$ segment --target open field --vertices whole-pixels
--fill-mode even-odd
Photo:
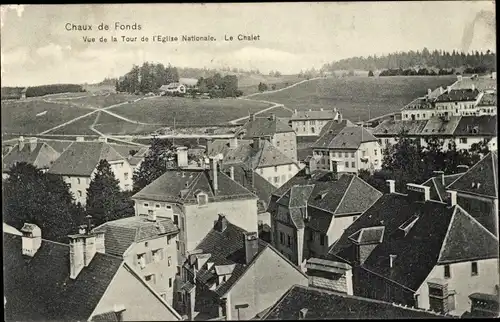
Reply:
[[[211,125],[222,124],[236,118],[246,116],[250,113],[255,113],[269,106],[269,104],[235,99],[192,99],[172,97],[156,97],[149,99],[140,101],[120,106],[110,109],[110,111],[135,121],[154,124],[163,124],[170,126],[174,126],[174,117],[176,125]]]
[[[96,135],[96,132],[92,131],[90,127],[94,122],[98,114],[99,113],[94,113],[67,125],[56,129],[46,134],[51,134],[56,135],[54,134],[65,135]]]
[[[296,75],[285,75],[278,77],[274,77],[266,75],[245,75],[238,79],[238,88],[243,91],[244,95],[252,94],[258,92],[258,84],[261,82],[267,85],[269,90],[271,90],[273,85],[275,86],[275,89],[279,89],[285,87],[303,80],[303,78],[300,78]]]
[[[135,95],[122,93],[114,93],[102,95],[93,95],[89,93],[81,93],[86,95],[85,97],[70,99],[66,100],[74,104],[78,105],[82,107],[99,108],[106,107],[117,104],[130,101],[138,100],[143,97]],[[66,102],[62,99],[57,102]]]
[[[304,83],[290,89],[275,93],[254,95],[252,99],[267,100],[283,104],[290,109],[305,110],[311,109],[316,110],[337,108],[343,113],[343,117],[355,122],[391,113],[399,110],[415,98],[426,94],[428,88],[434,89],[439,86],[445,86],[450,85],[456,80],[456,76],[402,76],[400,77],[351,77],[338,79],[334,78],[321,79]]]
[[[89,109],[83,109],[68,105],[63,105],[50,102],[46,102],[40,99],[35,100],[1,102],[1,121],[2,133],[16,133],[35,134],[40,133],[53,127],[82,115],[89,113]],[[46,114],[39,116],[36,114],[46,111]]]

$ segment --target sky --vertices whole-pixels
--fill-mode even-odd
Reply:
[[[354,56],[380,55],[398,51],[430,49],[455,50],[496,50],[495,6],[493,1],[421,1],[423,2],[307,3],[182,4],[30,5],[1,5],[1,66],[2,86],[24,86],[57,83],[89,83],[100,82],[106,77],[119,77],[129,71],[133,64],[141,64],[146,61],[182,67],[190,67],[259,69],[263,73],[278,69],[282,74],[293,74],[312,67],[319,68],[325,63]],[[217,40],[212,42],[152,42],[153,35],[172,36],[213,36]],[[131,25],[141,25],[141,30],[114,31],[115,22]],[[93,26],[91,31],[66,31],[66,24]],[[236,41],[238,34],[259,35],[259,41]],[[117,42],[100,43],[99,37],[119,37]],[[96,30],[100,22],[109,25],[111,30],[104,31]],[[122,42],[121,36],[137,37],[137,42]],[[83,36],[96,39],[95,43],[84,43]],[[149,43],[140,42],[141,37],[149,37]],[[233,41],[224,41],[229,36],[234,36]]]

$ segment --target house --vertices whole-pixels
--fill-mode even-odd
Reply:
[[[70,185],[70,190],[75,197],[76,201],[85,206],[86,201],[87,189],[96,171],[98,165],[101,160],[107,160],[116,178],[119,182],[120,190],[125,191],[132,189],[132,181],[133,169],[128,160],[127,157],[123,156],[111,145],[106,142],[89,141],[85,142],[78,138],[70,145],[51,166],[48,172],[62,177],[65,182]]]
[[[355,175],[319,170],[311,172],[307,167],[279,189],[274,192],[268,209],[271,215],[271,222],[272,242],[274,246],[296,265],[303,267],[305,260],[311,257],[316,257],[326,254],[329,248],[342,234],[345,229],[349,226],[383,194]]]
[[[299,111],[295,110],[292,116],[289,121],[289,123],[295,132],[297,136],[317,136],[328,122],[335,119],[335,120],[342,117],[336,108],[332,110],[323,110],[322,108],[318,111],[314,111],[310,109],[307,111]]]
[[[445,316],[436,313],[403,306],[391,303],[334,292],[310,286],[294,285],[264,314],[261,320],[323,320],[346,319],[400,319],[423,318],[435,319],[436,318],[445,318]]]
[[[220,216],[214,223],[210,231],[189,255],[184,265],[185,275],[184,283],[181,287],[184,300],[179,310],[187,315],[189,320],[207,320],[212,319],[241,320],[249,320],[268,308],[284,294],[293,284],[307,285],[307,277],[273,247],[258,239],[256,231],[249,232],[233,224],[225,216]]]
[[[60,154],[49,145],[43,142],[38,142],[36,138],[29,138],[28,142],[21,136],[18,140],[17,145],[10,147],[8,152],[2,157],[2,177],[7,178],[11,167],[17,163],[25,162],[45,171],[59,158]]]
[[[181,274],[176,270],[178,269],[176,244],[179,229],[170,218],[156,218],[154,213],[148,216],[137,216],[129,217],[107,222],[93,229],[91,233],[100,234],[104,234],[104,253],[122,258],[130,266],[135,268],[137,272],[169,305],[173,305],[174,293],[174,283],[176,276]]]
[[[121,155],[126,158],[130,166],[132,171],[131,170],[132,176],[136,169],[139,169],[142,162],[149,151],[149,147],[132,145],[124,144],[116,144],[110,143],[111,146]]]
[[[21,230],[22,236],[14,235],[4,232],[4,250],[3,254],[4,270],[4,301],[5,319],[10,321],[17,320],[104,321],[117,321],[146,320],[150,321],[181,320],[181,316],[153,290],[137,271],[135,267],[128,264],[120,257],[105,254],[104,246],[105,242],[101,235],[90,234],[84,230],[79,231],[79,234],[71,235],[69,245],[43,239],[40,228],[32,224],[25,224]]]
[[[475,293],[470,295],[469,297],[471,301],[471,310],[463,314],[462,318],[499,318],[500,307],[499,303],[500,303],[498,292],[498,288],[496,294]]]
[[[280,150],[284,154],[294,161],[297,161],[297,140],[295,131],[288,125],[280,120],[273,114],[266,118],[261,118],[255,117],[255,114],[251,114],[247,123],[245,123],[241,129],[236,132],[236,137],[240,139],[247,139],[252,140],[255,138],[265,138],[274,146]]]
[[[243,164],[265,179],[274,186],[278,188],[296,174],[300,169],[300,165],[266,139],[256,137],[252,140],[238,140],[238,138],[231,138],[228,143],[227,140],[216,140],[207,142],[207,154],[210,156],[222,155],[222,166],[224,170],[228,170],[233,166]]]
[[[185,88],[197,88],[198,80],[199,79],[193,78],[179,78],[179,83],[185,86],[187,87]]]
[[[339,241],[333,245],[325,259],[337,263],[347,263],[352,269],[353,295],[362,296],[392,302],[459,316],[470,308],[469,295],[478,292],[492,294],[499,283],[498,248],[498,238],[482,225],[457,203],[457,192],[449,189],[450,198],[447,203],[430,200],[430,187],[413,184],[407,184],[408,194],[400,194],[395,191],[395,181],[389,180],[390,193],[382,196],[350,226],[345,231]]]
[[[481,116],[467,116],[461,117],[453,133],[453,135],[457,149],[469,150],[473,144],[477,144],[485,141],[489,142],[493,139],[496,140],[497,136],[497,115],[483,115]],[[496,144],[489,146],[491,152],[497,149]]]
[[[211,159],[210,169],[171,169],[137,193],[131,197],[135,204],[135,216],[146,215],[154,213],[158,218],[163,217],[170,218],[180,229],[178,237],[177,249],[178,253],[178,263],[183,263],[187,252],[194,250],[203,238],[211,229],[213,221],[217,219],[219,214],[224,214],[228,219],[242,228],[249,231],[258,231],[257,203],[258,197],[250,191],[219,170],[216,157]]]
[[[27,95],[26,97],[27,90],[28,88],[26,87],[24,88],[23,88],[21,92],[21,97],[19,98],[23,100],[26,99]]]
[[[161,95],[172,94],[185,94],[186,92],[186,86],[178,82],[173,82],[166,85],[162,85],[159,89]]]
[[[330,169],[330,162],[334,161],[343,165],[343,171],[348,172],[357,173],[361,170],[367,170],[372,172],[381,168],[382,162],[382,151],[378,139],[369,132],[366,128],[358,126],[345,126],[336,134],[333,130],[326,133],[321,137],[312,145],[314,162],[317,169]]]

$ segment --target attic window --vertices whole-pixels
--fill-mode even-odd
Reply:
[[[400,226],[399,227],[400,230],[404,231],[404,235],[407,236],[407,235],[412,227],[413,227],[419,218],[419,216],[418,215],[414,215],[407,220]]]
[[[199,206],[203,206],[207,204],[208,202],[208,195],[204,193],[199,193],[197,196],[198,207]]]

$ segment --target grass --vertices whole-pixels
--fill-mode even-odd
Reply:
[[[135,121],[154,124],[164,124],[168,126],[173,126],[175,117],[175,125],[189,125],[193,126],[222,124],[234,119],[259,111],[269,106],[269,104],[235,99],[196,99],[169,97],[155,97],[153,98],[144,100],[112,108],[110,111]]]
[[[343,113],[343,117],[355,122],[359,120],[365,120],[397,111],[417,97],[425,95],[428,88],[434,89],[439,86],[445,86],[450,85],[456,80],[456,76],[422,76],[406,77],[354,77],[337,79],[331,78],[310,81],[280,92],[256,95],[252,98],[272,101],[283,104],[290,109],[305,110],[331,109],[335,107]]]
[[[37,134],[84,114],[89,113],[89,109],[83,109],[73,106],[47,102],[40,99],[34,100],[1,102],[1,121],[2,133],[7,134]],[[38,116],[35,115],[47,111],[46,115]]]
[[[90,127],[94,122],[98,114],[99,113],[94,113],[67,125],[57,129],[46,134],[61,135],[97,135],[97,133],[91,130]]]
[[[83,107],[90,108],[106,107],[117,104],[136,100],[141,98],[141,96],[134,95],[130,94],[120,93],[112,93],[103,95],[101,94],[95,96],[89,93],[82,93],[87,95],[85,97],[70,99],[70,98],[66,100],[62,99],[58,100],[58,102],[69,102],[75,105]]]
[[[298,82],[304,80],[296,75],[286,75],[278,77],[273,77],[266,75],[252,75],[247,77],[243,77],[238,80],[238,85],[239,89],[243,91],[244,95],[252,94],[258,92],[258,84],[261,82],[267,84],[269,90],[272,90],[272,85],[275,85],[275,89],[280,89]]]

